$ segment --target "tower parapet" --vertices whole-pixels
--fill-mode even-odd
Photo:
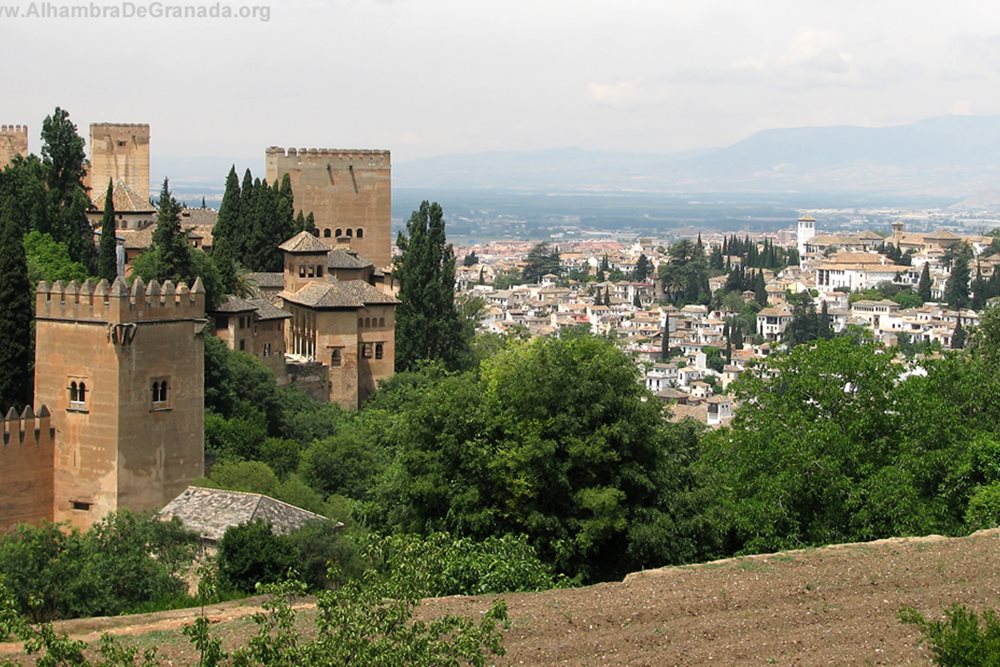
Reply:
[[[64,284],[60,281],[51,284],[40,280],[36,289],[36,318],[41,319],[51,319],[101,323],[163,321],[187,319],[202,319],[205,315],[205,290],[199,277],[190,289],[184,281],[176,285],[168,280],[161,284],[154,280],[147,285],[139,277],[134,280],[130,289],[120,277],[110,285],[106,279],[96,283],[89,280],[79,284],[74,281]]]
[[[294,197],[295,206],[306,214],[313,213],[319,237],[327,247],[332,248],[338,237],[348,237],[352,248],[379,268],[387,267],[391,262],[391,156],[389,151],[380,149],[288,148],[272,146],[265,150],[266,178],[270,183],[289,175]]]

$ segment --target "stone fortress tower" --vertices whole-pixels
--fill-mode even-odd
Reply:
[[[286,174],[290,176],[295,202],[295,209],[313,213],[320,240],[331,250],[340,238],[346,239],[352,249],[381,269],[389,265],[391,260],[391,164],[389,151],[375,150],[302,149],[271,147],[266,150],[266,179],[272,183]]]
[[[89,182],[92,197],[100,200],[102,208],[104,195],[109,179],[116,184],[121,181],[144,201],[149,200],[150,146],[150,126],[145,124],[94,123],[90,127],[89,157],[90,161]]]
[[[19,155],[23,157],[28,157],[28,127],[25,125],[0,125],[0,169],[2,169],[12,162],[14,157]]]
[[[119,507],[134,510],[159,509],[204,473],[204,365],[205,293],[199,279],[190,290],[185,283],[144,283],[137,277],[130,290],[120,278],[113,283],[39,283],[36,294],[35,404],[48,406],[55,443],[51,508],[52,518],[85,529]]]

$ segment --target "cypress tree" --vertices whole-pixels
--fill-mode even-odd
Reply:
[[[667,361],[669,358],[669,326],[670,316],[668,312],[665,317],[665,318],[661,341],[661,351],[660,355],[661,361]]]
[[[945,286],[945,299],[950,307],[957,309],[969,306],[969,282],[971,276],[967,258],[963,256],[955,257],[954,265]]]
[[[954,349],[962,349],[965,347],[966,335],[962,326],[962,319],[960,315],[957,319],[956,326],[952,333],[951,348]]]
[[[117,249],[115,215],[113,199],[113,185],[110,178],[105,199],[101,230],[101,235],[98,259],[98,277],[113,282],[118,275]]]
[[[186,236],[181,227],[180,218],[181,206],[173,197],[169,189],[169,181],[165,177],[158,202],[159,207],[156,226],[153,235],[153,245],[159,253],[160,263],[157,278],[161,280],[169,279],[175,282],[189,279],[193,274],[189,250]]]
[[[929,271],[929,262],[925,262],[918,282],[917,292],[923,302],[929,302],[932,298],[931,287],[932,289],[932,284]]]
[[[754,279],[754,298],[757,303],[762,306],[766,306],[768,301],[766,289],[766,282],[763,275],[763,271],[759,270]]]
[[[822,304],[819,321],[818,330],[818,338],[823,339],[827,339],[831,338],[833,334],[832,332],[831,319],[828,312],[828,303],[824,300]]]
[[[217,220],[213,230],[213,257],[220,272],[225,293],[230,294],[234,292],[237,266],[242,257],[243,237],[241,230],[241,193],[238,176],[233,165],[226,179],[226,185]]]
[[[452,369],[459,367],[467,354],[468,342],[463,335],[463,325],[454,303],[455,261],[453,249],[446,241],[443,211],[439,204],[424,201],[408,220],[406,234],[400,234],[396,243],[401,252],[395,263],[395,275],[400,285],[399,297],[400,301],[396,316],[396,370],[401,371],[412,369],[420,360],[439,360]]]
[[[32,403],[33,393],[33,367],[31,334],[32,308],[32,297],[23,242],[23,230],[21,224],[11,216],[0,213],[0,300],[4,305],[0,312],[0,400],[0,406],[21,408]]]

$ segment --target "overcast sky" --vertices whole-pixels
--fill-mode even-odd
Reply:
[[[388,148],[396,161],[445,153],[575,146],[610,150],[673,151],[728,145],[764,128],[836,124],[887,125],[951,113],[1000,115],[1000,4],[988,1],[784,0],[274,0],[269,20],[94,20],[0,19],[0,53],[4,62],[0,122],[30,124],[34,152],[42,118],[57,105],[67,108],[85,136],[91,121],[151,123],[154,154],[260,156],[267,145]],[[26,10],[28,2],[1,0]]]

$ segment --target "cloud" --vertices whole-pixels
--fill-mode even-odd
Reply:
[[[722,66],[678,69],[665,75],[664,80],[672,83],[758,85],[778,88],[795,89],[819,87],[854,87],[859,88],[880,86],[897,76],[905,69],[889,62],[876,66],[862,63],[862,59],[844,44],[844,39],[837,33],[827,31],[801,30],[777,53],[740,58]]]
[[[609,83],[590,82],[587,86],[587,94],[590,99],[600,105],[618,108],[626,108],[633,107],[639,102],[641,95],[641,86],[637,80],[620,80]]]

